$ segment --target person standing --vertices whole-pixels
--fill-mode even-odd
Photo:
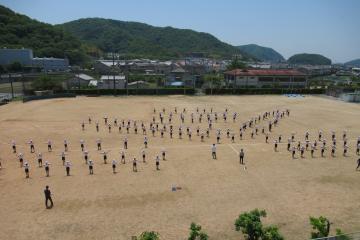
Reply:
[[[19,159],[21,169],[23,166],[24,157],[22,153],[19,153],[18,157]]]
[[[51,192],[48,185],[47,187],[46,185],[45,191],[44,189],[45,199],[45,205],[47,209],[51,209],[54,205],[52,199],[51,195],[52,196]],[[50,201],[50,206],[48,206],[48,201]]]
[[[12,147],[13,153],[16,153],[16,144],[15,140],[12,140],[12,141],[11,145],[12,143]]]
[[[50,163],[47,161],[46,160],[44,165],[45,167],[46,177],[49,177],[49,167]]]
[[[357,165],[356,172],[360,167],[360,157],[357,161]]]
[[[48,151],[49,152],[53,151],[52,150],[52,141],[50,139],[47,141]]]
[[[66,153],[68,150],[68,143],[67,139],[64,139],[64,149]]]
[[[102,150],[101,144],[101,140],[99,137],[96,141],[97,145],[97,149],[98,151]]]
[[[35,151],[34,143],[32,139],[30,139],[28,143],[30,146],[30,152],[32,153],[36,152]]]
[[[42,153],[38,153],[38,164],[41,169],[42,166]]]
[[[135,157],[133,160],[133,172],[137,172],[137,161]]]
[[[143,163],[146,163],[146,155],[145,150],[142,150],[142,153]]]
[[[156,170],[160,170],[159,166],[160,164],[160,160],[159,156],[156,156]]]
[[[115,175],[116,171],[116,168],[117,162],[114,158],[112,161],[112,166],[113,172]]]
[[[215,159],[217,158],[216,153],[216,146],[217,145],[213,144],[211,149],[212,153],[212,158]]]
[[[82,138],[80,141],[81,151],[84,151],[84,144],[85,142]]]
[[[70,161],[66,161],[65,165],[66,171],[67,176],[70,176],[70,169],[71,165]]]
[[[239,154],[240,158],[240,164],[244,164],[244,153],[243,149],[241,149]]]
[[[90,159],[88,162],[89,170],[89,174],[92,175],[93,175],[93,161]]]
[[[27,178],[29,178],[29,164],[30,163],[26,162],[25,161],[24,166],[26,177]]]

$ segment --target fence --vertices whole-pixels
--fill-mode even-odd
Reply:
[[[253,94],[323,94],[325,93],[325,89],[295,89],[273,88],[221,88],[219,89],[205,89],[205,93],[208,95],[228,95],[226,94],[232,95]]]
[[[89,96],[102,95],[191,95],[195,94],[195,89],[191,88],[140,88],[138,89],[74,89],[58,92],[56,93],[73,93],[77,95],[85,95]]]
[[[16,74],[12,75],[5,74],[0,76],[0,96],[5,97],[8,99],[11,99],[18,96],[25,95],[31,88],[31,78],[25,77],[19,74],[15,75]]]
[[[360,240],[360,232],[356,232],[354,233],[342,234],[340,235],[324,237],[325,238],[321,238],[311,239],[314,240]]]

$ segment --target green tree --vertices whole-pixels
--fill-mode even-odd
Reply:
[[[243,62],[238,59],[238,58],[234,58],[236,59],[233,59],[231,63],[227,66],[227,70],[242,69],[246,69],[247,67],[247,65]]]
[[[142,233],[141,234],[138,238],[138,240],[159,240],[160,238],[158,233],[153,231],[147,232],[149,231],[146,231]]]
[[[253,211],[241,213],[237,219],[236,218],[235,225],[236,231],[242,231],[242,232],[248,240],[256,240],[260,239],[263,234],[263,226],[261,221],[261,217],[266,217],[266,211],[264,210],[254,209]]]
[[[190,234],[188,240],[206,240],[208,239],[208,235],[205,232],[201,231],[201,226],[196,224],[197,223],[191,223],[190,228]]]
[[[222,85],[224,79],[222,75],[213,73],[211,74],[207,74],[204,76],[204,80],[206,84],[211,86],[211,88],[220,88]]]
[[[61,90],[62,88],[61,81],[57,80],[53,78],[48,75],[42,75],[36,79],[32,82],[32,88],[35,90]]]
[[[14,61],[16,62],[11,63],[7,68],[10,72],[20,72],[23,68],[22,64],[20,62]]]
[[[350,237],[349,237],[345,235],[344,234],[341,229],[336,229],[336,239],[339,240],[350,240]]]
[[[6,68],[2,65],[0,65],[0,73],[6,73]]]
[[[317,218],[315,217],[310,217],[310,223],[314,231],[311,232],[311,238],[317,238],[326,237],[329,235],[330,231],[330,227],[331,223],[330,222],[326,217],[321,216]]]
[[[268,226],[263,228],[262,240],[283,240],[284,238],[279,232],[278,227],[274,226]]]

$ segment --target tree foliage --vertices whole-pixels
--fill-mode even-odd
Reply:
[[[319,54],[308,54],[304,53],[302,54],[296,54],[292,56],[288,59],[288,62],[292,64],[300,64],[319,65],[329,65],[331,64],[331,60]]]
[[[253,211],[241,213],[237,219],[236,218],[235,225],[236,231],[242,231],[242,232],[248,240],[259,240],[263,233],[263,226],[261,221],[261,217],[266,217],[266,211],[264,210],[254,209]]]
[[[15,62],[11,63],[11,64],[7,66],[7,71],[12,72],[20,72],[23,68],[22,64],[18,62]]]
[[[69,58],[71,64],[80,64],[87,60],[87,56],[84,47],[81,41],[61,28],[57,27],[34,20],[24,15],[18,14],[5,7],[0,5],[0,47],[3,48],[28,48],[33,49],[35,57],[52,57],[63,58],[65,57]]]
[[[266,217],[266,211],[264,210],[254,209],[253,211],[241,213],[235,221],[235,227],[236,231],[240,231],[244,234],[246,239],[251,240],[284,240],[283,236],[279,232],[277,226],[270,226],[264,227],[261,220],[262,217]]]
[[[284,240],[284,238],[279,232],[278,227],[274,226],[268,226],[263,228],[262,240]]]
[[[236,59],[235,57],[227,67],[227,70],[242,69],[246,69],[247,67],[247,66],[244,62],[240,61],[236,56]]]
[[[35,79],[32,83],[32,88],[35,90],[61,90],[62,88],[62,82],[58,79],[55,78],[48,75],[41,75],[41,76]]]
[[[208,236],[205,232],[201,231],[201,226],[196,224],[197,223],[191,223],[190,228],[190,232],[188,240],[208,240]]]
[[[140,240],[159,240],[160,238],[158,233],[153,231],[147,232],[149,231],[146,231],[142,233],[141,234],[137,239]]]
[[[238,48],[247,53],[255,57],[259,60],[261,61],[272,62],[280,62],[285,60],[283,56],[272,48],[264,47],[254,44],[250,44],[246,45],[238,46]]]
[[[222,75],[214,73],[210,74],[208,74],[204,75],[204,80],[206,84],[213,88],[220,88],[222,85],[224,79]]]
[[[317,218],[315,217],[310,217],[310,223],[314,231],[311,232],[311,238],[317,238],[326,237],[329,235],[330,231],[330,221],[325,217],[321,216]]]
[[[245,57],[250,57],[239,49],[226,43],[222,42],[213,36],[207,33],[203,33],[185,29],[178,29],[170,27],[156,27],[141,23],[133,22],[127,22],[115,20],[98,18],[87,18],[77,20],[60,25],[63,28],[86,42],[96,46],[106,52],[111,52],[115,51],[130,57],[169,58],[173,58],[182,57],[194,52],[203,53],[207,56],[218,57],[230,57],[234,54],[240,54]]]
[[[344,234],[341,229],[336,229],[336,240],[350,240],[351,238],[345,235]]]

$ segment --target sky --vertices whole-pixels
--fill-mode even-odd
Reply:
[[[360,0],[221,0],[215,1],[209,0],[81,0],[0,0],[0,4],[10,8],[16,12],[27,15],[40,21],[52,24],[58,24],[81,18],[92,17],[108,18],[117,20],[141,22],[160,27],[169,26],[178,28],[191,29],[201,32],[208,32],[224,42],[234,45],[240,45],[252,43],[273,48],[286,58],[298,53],[318,53],[330,58],[334,62],[344,62],[355,59],[360,58]]]

